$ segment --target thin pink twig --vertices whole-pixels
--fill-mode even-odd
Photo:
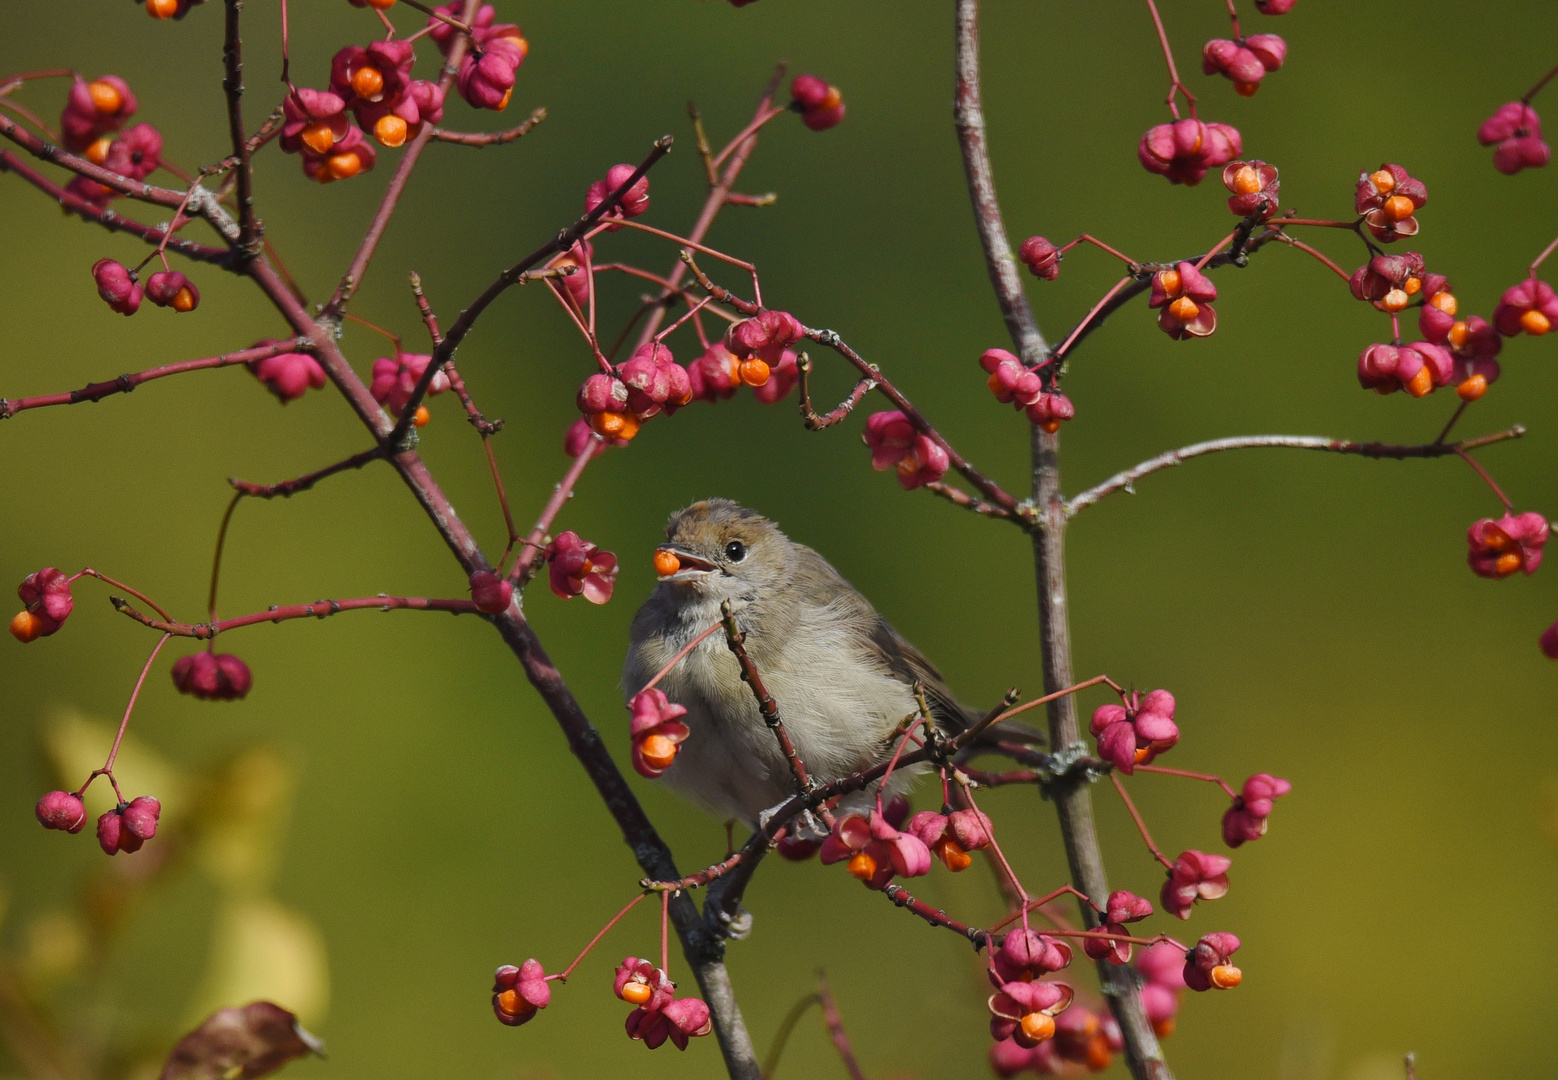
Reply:
[[[108,777],[119,802],[125,802],[113,774],[113,767],[137,699],[146,678],[157,656],[173,634],[164,633],[152,650],[134,686],[110,751],[103,767],[93,772],[82,786],[76,793],[78,798],[83,794],[97,776],[104,775]]]
[[[1057,359],[1063,357],[1067,349],[1080,335],[1092,320],[1108,303],[1112,298],[1124,288],[1135,280],[1134,276],[1128,275],[1118,282],[1099,300],[1059,347],[1052,353],[1052,357]]]
[[[605,924],[601,930],[589,941],[569,965],[560,973],[546,976],[546,981],[560,981],[565,982],[586,956],[625,915],[649,894],[639,893]]]
[[[1110,773],[1110,780],[1120,796],[1153,857],[1167,869],[1172,870],[1174,864],[1164,856],[1154,841],[1144,821],[1116,773]]]
[[[1454,446],[1452,451],[1469,465],[1488,485],[1510,513],[1513,513],[1513,504],[1498,485],[1480,464],[1459,446]]]
[[[701,632],[695,637],[664,665],[637,693],[643,693],[655,687],[675,666],[708,637],[723,626],[723,622],[715,622]]]
[[[1193,119],[1196,115],[1196,98],[1182,82],[1178,74],[1164,25],[1153,0],[1145,0],[1151,14],[1171,80],[1171,86],[1165,101],[1176,121],[1181,117],[1175,98],[1176,91],[1184,94]]]
[[[597,438],[591,440],[575,458],[568,471],[556,487],[553,494],[533,528],[526,545],[509,575],[510,579],[517,582],[527,580],[525,576],[540,549],[548,530],[572,494],[573,487],[591,459],[605,448],[604,442]]]

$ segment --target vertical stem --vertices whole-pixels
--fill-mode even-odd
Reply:
[[[113,781],[112,772],[130,718],[141,690],[148,674],[162,648],[173,635],[169,633],[164,633],[152,650],[134,686],[110,751],[101,772],[110,776],[111,783]]]
[[[954,115],[974,213],[992,284],[1009,332],[1020,357],[1031,365],[1043,359],[1046,346],[1024,294],[1000,213],[986,147],[979,83],[978,0],[956,0],[956,91]],[[1064,557],[1065,506],[1059,485],[1058,436],[1034,426],[1031,433],[1032,493],[1039,527],[1033,535],[1045,689],[1052,691],[1073,684]],[[1089,897],[1107,896],[1109,890],[1093,818],[1089,784],[1075,774],[1058,779],[1051,787],[1074,885]],[[1098,961],[1100,985],[1122,1030],[1128,1067],[1135,1080],[1173,1080],[1146,1016],[1131,969]],[[1048,706],[1051,749],[1058,753],[1080,741],[1074,696],[1059,697]],[[1098,914],[1087,905],[1080,906],[1086,928],[1098,927]]]
[[[252,177],[241,103],[243,91],[240,22],[243,0],[226,0],[225,23],[223,88],[226,96],[230,135],[234,153],[238,160],[235,170],[237,181],[237,202],[240,232],[238,243],[241,247],[252,244],[255,238],[255,223],[252,193]]]
[[[549,709],[645,874],[659,881],[681,879],[670,850],[647,817],[594,727],[516,605],[491,620]],[[734,1080],[762,1080],[753,1045],[723,962],[723,943],[706,931],[696,904],[684,893],[671,900],[670,918],[711,1013],[728,1074]],[[256,258],[245,270],[299,335],[311,342],[323,367],[363,424],[382,442],[393,427],[340,350],[332,332],[313,318],[287,289],[265,258]],[[467,575],[492,568],[466,527],[416,451],[404,451],[386,457],[413,494]]]
[[[225,539],[232,516],[243,495],[242,490],[235,492],[226,509],[222,518],[215,547],[208,598],[208,620],[213,623],[217,621],[216,608],[220,571],[225,544]],[[214,636],[211,640],[211,651],[214,651]]]

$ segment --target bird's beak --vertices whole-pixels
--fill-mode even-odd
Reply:
[[[659,582],[680,583],[701,580],[716,569],[712,564],[675,545],[662,545],[656,549],[656,562],[657,570],[674,559],[676,566],[668,573],[659,573]]]

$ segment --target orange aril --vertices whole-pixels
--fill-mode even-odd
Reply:
[[[526,1016],[532,1014],[536,1011],[536,1006],[527,1001],[516,989],[512,988],[501,992],[497,996],[497,1001],[500,1009],[507,1014],[513,1016]]]
[[[124,104],[121,92],[112,84],[102,80],[92,82],[87,86],[94,107],[99,113],[110,114],[118,112]]]
[[[645,1005],[653,996],[653,991],[645,982],[631,981],[624,985],[619,995],[621,999],[636,1006]]]
[[[334,146],[335,138],[329,125],[324,123],[314,123],[304,128],[300,135],[300,139],[308,148],[316,153],[322,154],[327,152]]]
[[[1242,971],[1237,967],[1230,964],[1223,964],[1213,967],[1208,976],[1209,981],[1215,988],[1224,989],[1236,987],[1242,982]]]
[[[674,761],[677,753],[676,744],[666,736],[658,734],[651,734],[642,741],[639,748],[642,759],[653,768],[660,769],[668,768]]]
[[[394,148],[403,145],[408,136],[409,128],[405,120],[398,116],[389,114],[382,117],[374,124],[373,131],[376,138],[383,146]]]
[[[11,634],[19,641],[23,643],[29,643],[41,636],[43,628],[43,622],[41,618],[29,611],[24,609],[11,620],[9,627]]]
[[[966,869],[972,864],[972,858],[955,840],[944,838],[933,846],[932,851],[944,864],[951,871],[956,873]]]
[[[656,572],[659,576],[668,576],[676,573],[680,568],[680,560],[677,555],[670,551],[660,550],[655,552],[653,559],[653,565]]]
[[[1100,1033],[1092,1038],[1087,1047],[1086,1065],[1090,1072],[1100,1072],[1108,1068],[1112,1061],[1112,1053],[1107,1037]]]
[[[350,78],[350,83],[354,92],[360,97],[370,100],[375,100],[382,95],[385,82],[383,75],[377,68],[371,65],[365,65],[354,72]]]
[[[739,376],[742,383],[755,387],[765,385],[770,379],[770,367],[766,362],[756,357],[741,361],[739,368]]]
[[[1035,1042],[1039,1042],[1052,1038],[1055,1032],[1055,1021],[1050,1015],[1040,1012],[1026,1014],[1022,1017],[1020,1022],[1023,1033],[1029,1039]]]
[[[1383,207],[1384,215],[1391,221],[1400,221],[1410,217],[1415,209],[1414,205],[1411,200],[1404,196],[1394,195],[1385,200]]]
[[[334,155],[328,159],[328,170],[335,179],[346,179],[357,175],[361,168],[361,159],[356,152],[347,152]]]
[[[1484,395],[1488,387],[1487,379],[1481,374],[1473,374],[1461,383],[1457,388],[1457,395],[1464,401],[1470,402],[1476,400]]]

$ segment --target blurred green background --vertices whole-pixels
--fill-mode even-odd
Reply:
[[[85,582],[67,632],[28,648],[0,642],[0,941],[12,967],[127,1071],[159,1053],[223,993],[270,987],[328,1041],[332,1057],[289,1067],[300,1078],[721,1076],[713,1040],[650,1055],[624,1038],[609,967],[656,942],[649,905],[626,920],[533,1025],[511,1032],[488,1014],[490,969],[534,955],[555,971],[632,892],[639,872],[517,665],[480,621],[401,613],[264,626],[224,639],[256,672],[249,699],[225,706],[179,697],[159,662],[131,727],[142,778],[168,805],[170,849],[200,856],[136,887],[135,856],[107,863],[90,837],[44,833],[30,817],[56,766],[99,757],[152,639]],[[1459,462],[1381,462],[1267,450],[1199,460],[1079,517],[1069,539],[1077,671],[1175,691],[1184,740],[1166,764],[1242,777],[1264,769],[1293,779],[1266,840],[1235,853],[1231,894],[1173,930],[1238,932],[1245,986],[1188,1000],[1167,1052],[1180,1075],[1375,1080],[1415,1049],[1425,1078],[1549,1076],[1558,874],[1553,668],[1533,643],[1558,610],[1552,572],[1494,584],[1465,569],[1463,529],[1498,503]],[[446,323],[496,272],[577,215],[586,185],[672,131],[677,151],[654,172],[650,224],[685,230],[705,193],[684,104],[701,103],[717,146],[744,123],[776,59],[841,85],[849,118],[821,135],[783,117],[766,131],[739,188],[780,193],[772,208],[727,208],[711,239],[760,266],[768,302],[835,329],[891,375],[969,457],[1015,492],[1025,489],[1027,423],[991,402],[974,358],[1005,340],[973,232],[950,120],[950,2],[503,2],[533,45],[503,118],[449,105],[448,127],[495,128],[545,104],[550,119],[520,144],[482,151],[434,146],[413,181],[352,310],[421,343],[404,273],[415,268]],[[823,552],[976,704],[1040,684],[1029,551],[1022,535],[898,487],[867,467],[856,420],[818,435],[747,396],[660,422],[592,467],[561,524],[620,554],[624,567],[611,605],[563,604],[535,585],[527,611],[626,769],[618,677],[629,618],[654,581],[648,556],[668,511],[709,494],[744,499]],[[1484,314],[1554,232],[1552,170],[1500,177],[1472,133],[1548,68],[1557,16],[1545,2],[1304,3],[1281,21],[1246,12],[1246,31],[1284,34],[1290,61],[1249,101],[1197,70],[1200,43],[1227,30],[1218,2],[1164,4],[1178,59],[1208,118],[1238,125],[1248,152],[1282,167],[1284,206],[1344,217],[1358,170],[1398,160],[1430,186],[1418,249],[1453,280],[1463,311]],[[0,429],[0,580],[91,564],[198,619],[227,476],[276,481],[363,449],[364,433],[332,390],[281,408],[245,372],[224,370],[159,382],[105,403],[22,414]],[[1272,244],[1245,272],[1219,272],[1221,329],[1205,342],[1172,343],[1139,301],[1087,342],[1065,386],[1080,414],[1065,430],[1064,478],[1073,492],[1160,450],[1219,435],[1276,431],[1407,442],[1431,440],[1456,402],[1361,393],[1354,358],[1384,325],[1314,261]],[[1012,236],[1097,234],[1142,260],[1195,253],[1230,227],[1220,184],[1174,189],[1135,163],[1135,140],[1164,117],[1162,60],[1139,2],[990,2],[984,16],[985,95],[997,181]],[[982,978],[967,945],[894,910],[840,873],[773,861],[748,897],[757,930],[728,959],[758,1049],[826,966],[864,1068],[874,1075],[987,1076]],[[284,328],[251,287],[199,266],[202,307],[188,318],[150,307],[126,321],[96,300],[86,270],[97,257],[140,258],[138,243],[71,220],[9,175],[0,180],[0,393],[20,397],[245,345]],[[229,543],[221,610],[376,593],[462,595],[465,581],[391,471],[371,466],[288,501],[240,506]],[[219,2],[162,25],[128,2],[58,0],[0,10],[0,72],[58,66],[124,74],[186,169],[224,155]],[[542,290],[503,297],[459,353],[477,402],[509,423],[495,444],[521,524],[531,521],[566,464],[558,446],[588,355]],[[311,298],[328,295],[399,154],[366,177],[320,189],[273,148],[257,162],[257,196],[270,236]],[[1522,510],[1555,507],[1553,341],[1519,338],[1505,350],[1504,377],[1463,422],[1468,436],[1523,421],[1532,433],[1479,455]],[[503,531],[476,438],[444,396],[421,445],[457,506],[493,552]],[[1217,849],[1222,798],[1207,786],[1144,775],[1131,785],[1165,849]],[[379,35],[372,14],[336,1],[292,4],[294,77],[321,86],[334,49]],[[987,797],[1030,884],[1045,889],[1064,880],[1052,811],[1030,790]],[[1053,285],[1024,278],[1053,341],[1119,273],[1100,253],[1077,250]],[[688,870],[724,854],[721,825],[635,775],[632,782]],[[246,59],[251,123],[280,98],[278,6],[250,0]],[[1107,788],[1097,799],[1114,884],[1154,896],[1161,877]],[[929,877],[925,895],[978,922],[998,910],[988,874]],[[790,1077],[842,1074],[818,1023],[803,1024],[782,1069]],[[663,273],[676,259],[669,246],[623,232],[599,250]],[[641,290],[603,284],[605,325],[619,325]],[[349,324],[347,353],[364,373],[384,342]],[[63,102],[58,81],[15,96],[52,120]],[[1317,239],[1347,269],[1361,261],[1350,236]],[[821,398],[849,384],[824,357]],[[91,945],[104,919],[119,921],[108,948]]]

